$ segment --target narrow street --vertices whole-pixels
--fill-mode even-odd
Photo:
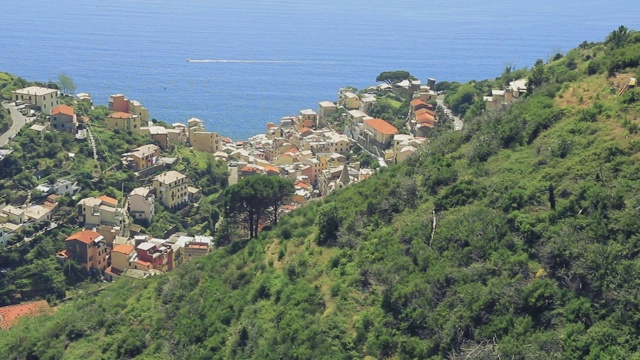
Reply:
[[[438,105],[442,107],[443,108],[446,115],[451,119],[453,119],[454,126],[454,130],[459,131],[457,130],[462,130],[464,124],[462,120],[458,117],[453,115],[450,109],[445,105],[444,101],[444,97],[443,95],[439,95],[436,99]]]
[[[2,105],[5,109],[9,109],[12,120],[12,125],[9,130],[0,136],[0,147],[4,146],[11,139],[15,136],[26,123],[26,119],[15,106],[10,103],[2,103]]]

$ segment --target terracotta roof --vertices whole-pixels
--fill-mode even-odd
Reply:
[[[365,120],[363,122],[378,132],[387,135],[393,135],[398,133],[398,129],[394,126],[386,121],[385,120],[376,118],[377,119],[373,119]]]
[[[67,105],[62,104],[55,107],[51,110],[51,115],[59,114],[63,114],[67,115],[72,116],[74,115],[74,111],[73,108]]]
[[[121,253],[127,255],[134,251],[135,247],[133,245],[129,244],[122,244],[113,248],[112,252],[116,252]]]
[[[415,107],[415,106],[420,105],[427,105],[427,103],[420,99],[415,99],[411,101],[410,104]]]
[[[424,109],[419,109],[415,111],[415,115],[416,115],[425,114],[423,113],[429,114],[433,116],[435,116],[435,112],[431,110],[422,108]]]
[[[427,113],[424,113],[417,115],[416,118],[417,123],[421,124],[422,123],[435,123],[435,118],[431,115]]]
[[[306,132],[311,132],[312,130],[307,127],[302,127],[301,129],[300,127],[299,133],[302,134]]]
[[[102,195],[96,198],[111,205],[116,206],[118,202],[116,199],[109,197],[105,195]]]
[[[51,309],[46,300],[41,300],[22,304],[0,307],[0,328],[6,330],[13,326],[18,318],[29,315],[38,315],[42,313],[51,313]]]
[[[277,167],[270,165],[264,165],[263,167],[265,171],[265,172],[269,172],[269,171],[273,172],[280,173],[279,167],[278,169]]]
[[[241,171],[246,172],[257,172],[260,170],[256,167],[250,166],[244,166],[241,170]]]
[[[86,244],[90,244],[91,242],[99,237],[102,237],[102,235],[94,231],[89,230],[85,230],[73,234],[65,239],[65,241],[70,241],[77,240],[82,242]]]
[[[107,117],[114,118],[118,118],[125,119],[133,117],[133,114],[122,112],[115,112],[111,114]]]
[[[311,185],[306,183],[302,181],[296,181],[295,185],[294,186],[305,188],[305,189],[310,190],[312,189]]]
[[[135,261],[136,264],[142,265],[148,267],[152,264],[149,262],[138,259],[138,260]]]

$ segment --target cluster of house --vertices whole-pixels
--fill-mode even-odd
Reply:
[[[432,90],[436,81],[430,78],[424,87],[419,80],[406,80],[397,84],[383,84],[366,89],[363,93],[357,94],[350,89],[340,89],[337,102],[325,101],[319,102],[317,111],[312,109],[301,110],[297,116],[281,117],[280,124],[268,123],[266,133],[249,138],[246,142],[221,141],[220,151],[213,154],[218,158],[228,162],[229,172],[229,183],[233,184],[243,177],[259,174],[287,177],[295,181],[294,203],[301,203],[315,196],[328,194],[333,191],[370,177],[374,171],[369,168],[361,168],[359,162],[349,162],[346,155],[357,144],[377,158],[382,167],[388,162],[402,162],[417,151],[426,140],[426,136],[436,125],[435,107],[427,101],[435,99],[436,93]],[[385,120],[369,116],[367,112],[378,96],[391,92],[399,96],[409,96],[413,98],[408,116],[408,125],[412,134],[400,134],[397,128]],[[331,128],[331,117],[342,116],[346,123],[344,132],[337,132]]]
[[[127,212],[133,218],[150,224],[155,214],[155,203],[156,199],[168,208],[176,209],[195,201],[199,190],[189,186],[188,177],[180,172],[170,170],[155,176],[150,186],[136,188],[132,190],[122,205],[115,199],[105,195],[81,199],[77,204],[77,221],[85,230],[73,234],[65,240],[65,249],[57,253],[56,257],[62,262],[72,259],[89,271],[98,271],[108,279],[113,279],[125,273],[129,276],[138,277],[159,272],[170,271],[182,262],[191,260],[209,253],[213,246],[213,238],[205,236],[190,237],[178,234],[166,239],[153,238],[143,235],[123,236],[128,233]]]
[[[523,78],[510,82],[508,87],[504,90],[500,89],[493,89],[491,92],[491,96],[484,96],[483,99],[485,103],[485,108],[488,110],[494,110],[507,105],[511,103],[521,96],[527,92],[527,79]]]
[[[42,224],[46,222],[50,222],[57,208],[59,197],[65,195],[72,195],[76,193],[80,190],[80,186],[75,182],[65,179],[59,179],[53,184],[42,184],[37,186],[34,190],[40,192],[46,196],[43,201],[33,205],[30,200],[31,192],[27,197],[21,206],[6,204],[2,205],[0,211],[0,247],[4,247],[11,238],[20,230],[32,228],[36,225]]]
[[[402,162],[417,151],[437,122],[433,106],[435,79],[428,79],[426,87],[418,80],[405,80],[398,83],[373,86],[358,94],[349,89],[340,89],[337,102],[325,101],[319,102],[317,111],[310,109],[301,110],[297,116],[283,117],[278,125],[268,122],[265,133],[252,137],[247,141],[235,142],[206,130],[201,119],[191,118],[185,123],[174,123],[170,127],[158,126],[149,120],[149,112],[140,102],[128,99],[122,94],[111,95],[107,106],[111,112],[106,118],[106,128],[113,130],[129,131],[147,136],[156,143],[138,147],[122,155],[122,165],[141,177],[164,171],[153,178],[152,185],[134,189],[127,197],[125,208],[134,219],[148,223],[153,221],[155,200],[160,200],[166,208],[176,209],[198,199],[201,190],[190,186],[186,175],[169,169],[178,159],[162,157],[160,152],[176,144],[190,145],[196,150],[207,152],[228,163],[230,185],[244,177],[259,174],[285,177],[294,180],[295,188],[292,204],[284,208],[290,210],[309,200],[366,179],[373,174],[373,169],[361,167],[359,162],[348,162],[347,157],[353,146],[358,145],[376,157],[382,167],[388,162]],[[73,108],[60,103],[58,90],[34,87],[13,91],[13,101],[22,101],[41,111],[50,110],[49,126],[56,130],[77,133],[86,130],[83,125],[89,120],[85,118],[79,122]],[[62,181],[51,186],[42,185],[40,191],[50,195],[43,204],[18,207],[7,205],[0,212],[0,245],[6,242],[7,234],[14,233],[26,225],[50,219],[55,206],[56,196],[67,193],[59,187],[64,185],[77,192],[77,185]],[[116,200],[104,196],[83,199],[78,202],[78,221],[89,229],[102,226],[123,227],[126,216]],[[379,97],[389,92],[397,96],[412,98],[407,124],[410,134],[400,134],[397,128],[385,120],[369,116],[367,112]],[[331,128],[331,117],[341,116],[345,123],[345,132],[339,132]],[[91,104],[90,94],[78,94],[77,100]],[[107,266],[102,261],[98,269]],[[168,269],[168,265],[158,269]]]
[[[69,260],[73,260],[87,271],[99,272],[108,280],[113,280],[121,276],[140,278],[159,273],[170,271],[183,263],[191,261],[210,253],[214,245],[212,237],[206,236],[189,236],[179,233],[171,235],[167,240],[139,234],[131,237],[122,236],[117,227],[101,225],[89,230],[83,230],[68,236],[65,240],[65,249],[56,253],[56,258],[63,264]]]

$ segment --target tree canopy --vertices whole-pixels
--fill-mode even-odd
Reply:
[[[77,88],[72,78],[65,74],[66,73],[62,73],[58,75],[58,80],[57,84],[62,94],[69,95],[73,94]]]
[[[278,218],[278,214],[282,206],[290,197],[293,193],[294,189],[293,184],[290,180],[272,176],[250,176],[240,180],[238,183],[228,187],[223,193],[225,218],[234,220],[245,227],[248,231],[250,239],[257,236],[260,227],[271,223],[277,224]]]
[[[409,72],[402,70],[398,70],[394,71],[386,71],[379,74],[376,78],[377,82],[383,81],[389,84],[396,83],[405,80],[415,80],[416,78],[412,76]]]

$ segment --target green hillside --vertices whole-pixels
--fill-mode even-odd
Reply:
[[[183,266],[171,273],[139,281],[121,279],[100,292],[82,295],[59,306],[55,315],[29,319],[7,332],[0,333],[0,359],[125,359],[385,359],[640,359],[640,126],[640,88],[623,89],[631,77],[639,77],[640,34],[620,28],[609,35],[604,43],[583,43],[578,48],[527,69],[509,70],[496,79],[450,87],[448,101],[466,101],[464,130],[438,132],[424,150],[404,163],[385,169],[371,179],[345,189],[282,218],[278,225],[262,232],[257,239],[233,242],[198,262]],[[501,111],[482,112],[482,97],[488,89],[502,87],[518,76],[529,77],[529,94]],[[460,96],[459,90],[471,93],[471,97]]]

